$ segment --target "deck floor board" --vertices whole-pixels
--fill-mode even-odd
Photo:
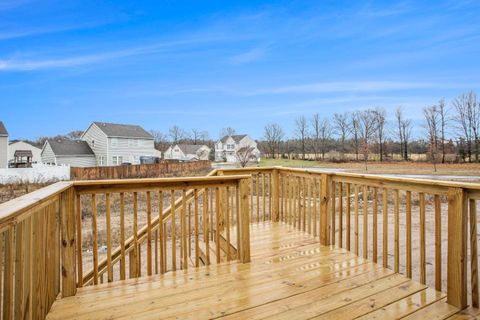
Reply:
[[[248,264],[232,262],[141,278],[122,281],[79,289],[76,296],[57,300],[52,307],[46,319],[212,319],[216,318],[245,319],[383,319],[407,317],[413,319],[431,318],[440,319],[450,317],[459,311],[446,303],[444,294],[433,290],[342,249],[331,247],[321,247],[316,239],[283,223],[261,223],[251,225],[251,246],[252,262]]]

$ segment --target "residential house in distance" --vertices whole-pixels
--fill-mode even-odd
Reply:
[[[255,158],[251,160],[259,161],[261,155],[257,145],[256,141],[251,138],[245,134],[237,135],[225,136],[218,141],[215,145],[215,161],[222,162],[228,162],[233,163],[238,162],[237,158],[236,153],[243,148],[253,148],[252,155]]]
[[[209,157],[211,150],[207,145],[201,145],[179,144],[171,146],[165,151],[164,156],[165,159],[186,160],[209,160]]]
[[[0,168],[6,168],[8,165],[8,132],[5,127],[3,123],[3,122],[0,121]]]
[[[20,167],[18,166],[30,167],[34,163],[41,163],[41,153],[42,149],[28,142],[18,140],[10,142],[8,148],[9,162],[9,166]]]
[[[154,146],[154,140],[153,136],[140,126],[136,125],[117,124],[101,122],[93,122],[83,134],[80,139],[87,142],[95,155],[96,159],[96,165],[101,166],[121,165],[123,163],[140,164],[141,157],[153,157],[158,154]]]
[[[87,167],[96,166],[96,160],[94,152],[86,141],[78,140],[74,141],[66,139],[50,139],[45,142],[41,152],[41,159],[44,164],[57,165],[69,165],[75,167]]]

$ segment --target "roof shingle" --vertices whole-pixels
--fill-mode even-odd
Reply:
[[[92,150],[86,141],[76,140],[75,141],[64,139],[51,139],[47,140],[56,156],[70,156],[74,155],[81,156],[95,156]]]
[[[8,133],[5,126],[4,125],[2,121],[0,121],[0,136],[8,136]]]
[[[134,138],[149,139],[153,139],[153,136],[140,126],[136,125],[116,124],[112,123],[98,122],[93,123],[98,126],[108,137],[113,137]]]

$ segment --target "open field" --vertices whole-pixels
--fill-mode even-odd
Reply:
[[[432,163],[420,162],[368,162],[368,173],[377,174],[398,174],[417,175],[421,174],[428,175],[454,175],[473,176],[480,175],[480,163],[455,163],[437,164],[437,172],[434,171]],[[350,162],[340,163],[302,160],[274,159],[262,159],[259,166],[279,166],[294,167],[339,169],[345,172],[365,173],[365,164],[362,162]]]

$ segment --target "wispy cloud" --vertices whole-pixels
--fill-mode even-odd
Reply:
[[[0,0],[0,11],[4,10],[8,10],[16,8],[21,6],[31,1],[29,0]]]
[[[234,64],[241,64],[250,63],[259,60],[265,56],[267,49],[266,47],[257,47],[242,53],[236,55],[230,58],[230,61]]]
[[[129,48],[123,48],[113,51],[88,54],[66,57],[40,58],[31,60],[18,58],[4,59],[0,59],[0,71],[23,71],[73,67],[98,63],[121,58],[156,53],[161,52],[165,52],[174,48],[195,44],[219,41],[223,40],[222,38],[210,37],[189,38],[178,40],[157,43]]]

